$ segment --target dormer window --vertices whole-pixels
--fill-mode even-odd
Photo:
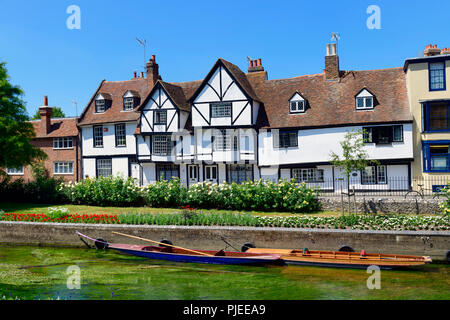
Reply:
[[[130,111],[134,109],[139,105],[140,101],[139,95],[137,92],[130,90],[128,90],[123,97],[123,110],[126,111]]]
[[[296,92],[289,101],[290,113],[304,113],[306,109],[306,101],[300,93]]]
[[[373,109],[374,105],[374,95],[370,93],[367,89],[363,89],[355,98],[356,98],[356,109],[359,110],[364,110]]]
[[[110,95],[105,93],[99,93],[95,100],[95,113],[104,113],[110,106],[112,101]]]
[[[106,105],[105,100],[101,99],[102,100],[96,100],[95,103],[96,109],[96,113],[102,113],[106,111]]]

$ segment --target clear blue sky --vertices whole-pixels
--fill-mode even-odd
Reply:
[[[99,0],[92,1],[72,0],[36,1],[22,0],[0,1],[0,61],[6,61],[12,82],[24,88],[28,114],[32,115],[43,102],[43,96],[48,94],[50,105],[62,107],[68,117],[76,114],[72,100],[78,101],[78,114],[83,109],[102,79],[114,81],[130,79],[134,70],[143,71],[143,51],[134,38],[145,38],[148,43],[147,57],[155,53],[163,80],[173,82],[202,79],[219,56],[239,66],[245,72],[247,68],[246,56],[260,58],[271,79],[318,73],[324,68],[325,45],[330,42],[330,32],[340,32],[339,53],[341,70],[362,70],[402,66],[405,58],[415,57],[430,43],[443,47],[450,47],[450,26],[449,22],[450,0],[382,0],[298,1],[231,0],[225,1],[131,0],[127,1]],[[70,30],[66,27],[67,7],[74,4],[81,8],[81,30]],[[377,4],[381,10],[381,30],[369,30],[366,25],[368,5]]]

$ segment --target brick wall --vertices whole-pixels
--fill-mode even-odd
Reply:
[[[59,178],[60,177],[64,179],[64,181],[79,181],[81,177],[81,152],[80,148],[79,137],[73,137],[73,149],[53,149],[53,138],[37,138],[32,140],[32,144],[37,147],[41,148],[48,156],[46,160],[44,160],[44,165],[51,177]],[[59,161],[69,161],[73,162],[73,174],[54,174],[54,163]],[[31,166],[25,166],[23,175],[11,175],[11,182],[21,178],[27,181],[31,181],[33,178]]]

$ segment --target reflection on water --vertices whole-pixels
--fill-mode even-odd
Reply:
[[[449,276],[450,266],[446,264],[434,264],[403,271],[381,271],[381,290],[369,290],[366,285],[369,274],[362,270],[293,266],[230,266],[178,263],[152,260],[124,255],[110,250],[105,251],[90,249],[60,248],[17,246],[0,246],[0,297],[28,299],[116,299],[449,299],[450,280]],[[68,290],[67,285],[67,268],[72,265],[77,265],[81,271],[81,289]]]

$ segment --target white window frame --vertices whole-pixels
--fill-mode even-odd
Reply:
[[[292,178],[295,178],[298,183],[304,182],[309,183],[313,183],[324,182],[324,169],[312,168],[293,168],[292,171]]]
[[[71,137],[57,137],[53,139],[53,149],[57,150],[60,149],[73,149],[73,138]]]
[[[73,175],[73,162],[69,161],[56,161],[58,162],[54,162],[53,166],[54,174],[57,175]]]
[[[124,107],[123,110],[126,111],[130,111],[134,109],[135,107],[135,97],[124,97],[123,99],[123,103]]]
[[[18,168],[6,168],[6,171],[8,175],[23,175],[24,173],[24,166],[22,166]]]
[[[126,124],[124,123],[119,123],[114,125],[115,131],[115,146],[118,147],[126,147],[127,143],[126,138]],[[118,144],[120,143],[118,142],[124,142],[122,143]]]
[[[95,113],[104,113],[106,110],[106,100],[104,99],[96,99],[95,102]]]
[[[93,147],[96,148],[102,148],[104,147],[103,134],[103,126],[101,125],[95,126],[93,126]],[[96,128],[97,130],[97,131],[101,133],[101,135],[96,135]],[[96,144],[101,141],[101,144]]]
[[[290,112],[293,113],[304,113],[305,111],[305,101],[303,100],[294,100],[290,101]]]
[[[366,170],[361,171],[361,184],[364,185],[386,184],[387,184],[387,169],[386,165],[381,165],[379,166],[369,166],[364,169]],[[370,177],[368,174],[367,176],[369,168],[371,172]]]

